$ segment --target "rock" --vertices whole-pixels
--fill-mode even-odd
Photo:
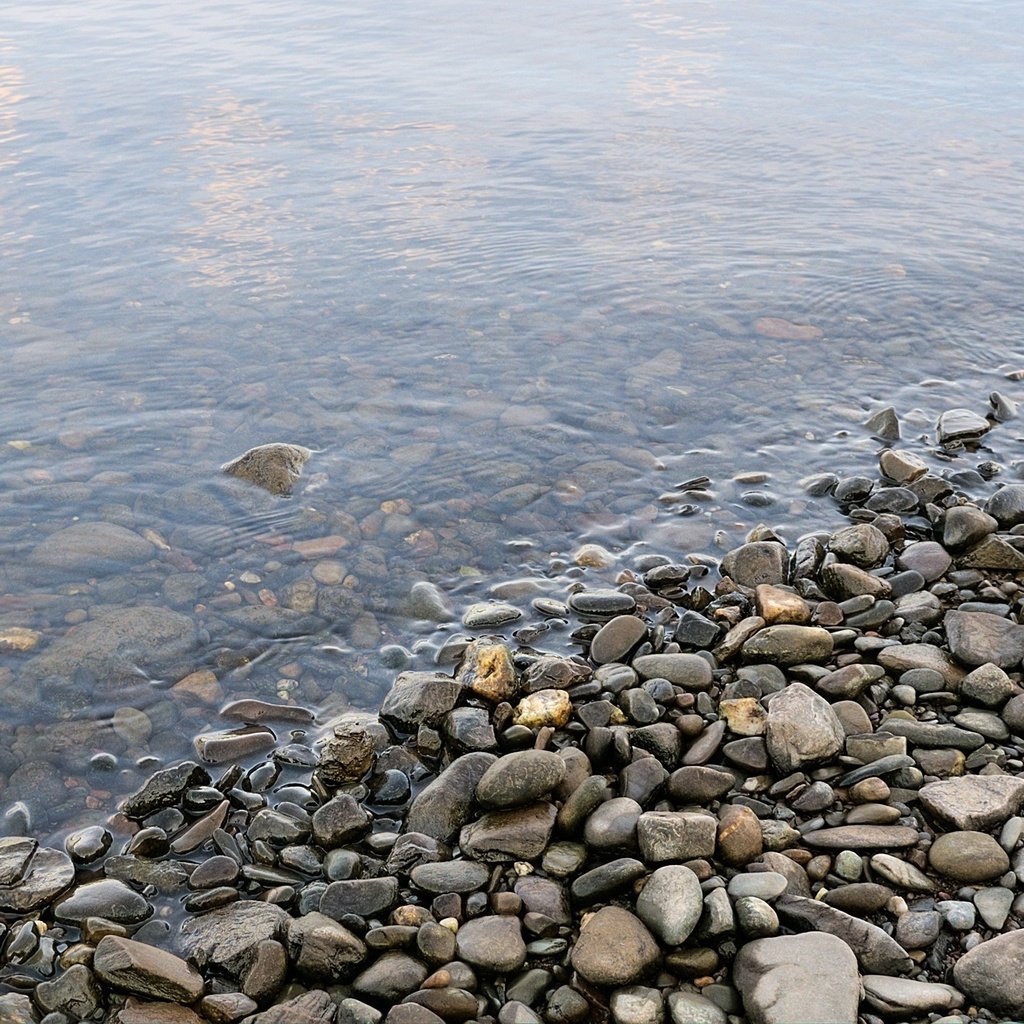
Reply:
[[[570,696],[563,690],[546,689],[530,694],[519,702],[513,716],[513,723],[535,729],[550,726],[557,728],[567,725],[572,713],[572,706]]]
[[[456,934],[456,950],[458,958],[472,965],[493,973],[504,974],[519,970],[525,964],[527,953],[518,918],[511,916],[486,916],[471,920],[462,925]]]
[[[775,906],[781,918],[790,924],[803,929],[829,933],[839,938],[851,948],[865,972],[889,975],[904,975],[913,967],[913,962],[902,947],[881,928],[813,899],[788,895],[779,896]]]
[[[787,880],[785,876],[773,871],[758,871],[754,872],[737,874],[729,880],[727,892],[731,898],[738,899],[745,897],[755,897],[770,902],[785,891],[787,887]]]
[[[1024,953],[1024,931],[1016,930],[980,943],[960,958],[953,967],[953,978],[958,989],[965,994],[970,1002],[1009,1019],[1024,1019],[1024,973],[1020,968]]]
[[[182,676],[189,671],[197,643],[197,628],[190,618],[165,608],[145,605],[96,610],[93,617],[52,642],[44,651],[29,661],[23,670],[26,677],[37,680],[50,677],[75,678],[82,672],[109,689],[125,682],[138,683],[140,671],[151,677]]]
[[[133,994],[180,1003],[191,1003],[200,998],[204,990],[204,983],[201,975],[180,958],[166,951],[125,938],[109,935],[99,941],[93,959],[93,970],[102,981],[113,987]]]
[[[559,786],[566,775],[566,762],[554,752],[539,750],[526,750],[505,755],[493,763],[482,776],[476,790],[476,799],[483,807],[494,808],[516,807],[536,800],[546,795]]]
[[[737,954],[733,971],[733,982],[741,994],[745,1011],[752,1024],[857,1024],[860,984],[856,959],[846,944],[833,935],[813,932],[809,934],[759,939],[745,944]]]
[[[753,697],[746,698],[724,699],[719,702],[719,712],[728,724],[729,731],[740,736],[749,736],[762,735],[765,730],[767,719],[767,714],[758,699]]]
[[[690,991],[677,991],[669,994],[667,1002],[672,1024],[727,1024],[728,1017],[725,1011],[705,996]]]
[[[159,770],[152,774],[140,789],[125,800],[121,810],[127,817],[141,819],[162,808],[174,806],[179,803],[188,789],[209,784],[211,780],[207,771],[193,761],[186,761],[176,766]]]
[[[77,1019],[86,1019],[93,1015],[103,1004],[103,995],[96,983],[91,971],[83,964],[74,964],[57,977],[54,981],[43,982],[35,987],[34,997],[41,1010],[45,1012],[60,1012]],[[0,1021],[5,1019],[0,1009]]]
[[[742,645],[742,655],[745,662],[766,662],[777,665],[786,666],[827,660],[832,655],[833,643],[831,634],[818,626],[776,625],[761,629]]]
[[[692,765],[678,769],[670,775],[667,786],[669,794],[677,803],[685,804],[690,803],[707,804],[723,796],[732,790],[736,784],[734,776],[730,773],[702,765]]]
[[[467,646],[455,680],[479,696],[495,703],[513,698],[520,688],[510,650],[507,645],[476,640]]]
[[[0,838],[0,910],[12,913],[27,913],[41,908],[62,892],[75,880],[75,869],[72,860],[64,852],[39,846],[34,839],[18,837]]]
[[[983,738],[977,733],[944,723],[921,722],[911,719],[893,716],[889,716],[879,725],[879,734],[890,734],[906,738],[917,747],[934,748],[954,748],[962,750],[974,750],[983,745]]]
[[[957,831],[938,836],[928,851],[929,864],[939,873],[961,882],[969,883],[989,881],[1002,875],[1009,869],[1010,864],[1008,856],[993,837],[985,833],[974,831]]]
[[[571,965],[586,981],[599,986],[616,986],[632,984],[642,980],[660,961],[660,950],[652,935],[636,916],[618,907],[606,906],[584,920],[580,934],[571,954]]]
[[[331,850],[361,838],[370,828],[370,819],[366,811],[348,794],[340,794],[318,808],[314,813],[311,820],[313,840],[325,850]]]
[[[387,951],[357,976],[352,983],[352,991],[358,995],[387,1004],[396,1003],[419,988],[428,976],[427,968],[411,956],[403,952]],[[381,1014],[366,1004],[360,1003],[358,1008],[361,1022],[379,1021]],[[351,1019],[357,1008],[349,1006],[349,1017],[343,1019],[341,1003],[339,1006],[339,1020]],[[451,939],[451,933],[442,928]]]
[[[755,588],[755,606],[758,614],[767,625],[786,624],[807,624],[811,620],[811,607],[798,595],[790,591],[766,584],[762,584]]]
[[[1018,812],[1024,799],[1024,778],[1001,775],[967,775],[926,784],[919,791],[920,802],[929,812],[963,831],[982,830],[999,825]]]
[[[763,840],[759,820],[751,809],[737,804],[723,806],[719,813],[719,822],[717,830],[717,844],[718,856],[727,864],[734,867],[745,865],[759,857],[763,851]]]
[[[896,561],[900,569],[919,573],[928,584],[943,577],[952,564],[952,558],[941,544],[931,541],[923,541],[906,545]]]
[[[361,939],[331,917],[319,912],[312,912],[289,920],[287,926],[287,946],[290,960],[301,976],[317,981],[337,981],[350,978],[367,956],[367,947]],[[396,881],[392,879],[372,879],[368,881]]]
[[[664,1006],[662,994],[659,989],[642,986],[625,986],[614,991],[609,1001],[609,1006],[614,1024],[664,1024]]]
[[[1014,892],[1010,889],[1000,886],[978,890],[974,895],[974,903],[986,926],[996,931],[1001,930],[1004,926],[1015,898]]]
[[[1006,530],[1010,530],[1019,525],[1024,524],[1024,484],[1010,484],[1002,487],[989,498],[985,506],[985,512],[994,518],[999,528]]]
[[[806,765],[828,760],[842,750],[845,736],[841,723],[825,700],[801,683],[792,683],[769,701],[765,738],[769,755],[781,774],[786,775]]]
[[[647,624],[640,618],[633,615],[620,615],[605,623],[594,637],[589,652],[590,658],[598,665],[622,661],[629,653],[647,634]]]
[[[466,689],[463,684],[443,674],[428,672],[404,672],[398,675],[384,699],[380,709],[380,718],[391,725],[400,732],[414,732],[422,725],[437,727],[456,706]]]
[[[152,908],[144,897],[120,881],[107,878],[79,886],[68,896],[54,904],[53,913],[56,920],[65,923],[79,925],[88,917],[102,917],[117,924],[136,924],[148,918],[153,912]]]
[[[897,644],[881,649],[876,656],[879,663],[891,672],[899,674],[910,670],[923,668],[939,672],[948,688],[954,688],[966,674],[946,653],[928,644]]]
[[[648,654],[634,659],[632,666],[642,679],[663,678],[674,684],[688,689],[703,690],[711,686],[712,672],[709,662],[697,654]]]
[[[462,617],[462,623],[465,628],[470,629],[492,628],[516,621],[522,617],[522,611],[514,606],[509,604],[498,602],[481,602],[469,606],[465,611]]]
[[[697,813],[664,811],[650,811],[640,815],[637,825],[637,833],[642,857],[647,863],[658,864],[668,861],[686,861],[714,855],[716,842],[717,820],[710,815]]]
[[[193,746],[200,759],[207,763],[214,764],[243,759],[272,748],[277,743],[277,738],[273,731],[266,727],[256,726],[245,726],[235,730],[218,730],[200,734],[194,738]]]
[[[810,831],[804,834],[804,840],[808,845],[819,848],[841,850],[907,848],[916,845],[918,838],[916,830],[907,827],[867,824],[854,824]]]
[[[995,518],[973,505],[960,505],[949,509],[946,514],[943,527],[943,545],[948,548],[960,548],[973,546],[997,530],[999,524]]]
[[[949,445],[962,441],[975,441],[990,429],[992,425],[988,420],[970,410],[962,408],[956,408],[944,411],[940,416],[937,425],[937,436],[940,445]]]
[[[116,572],[126,567],[152,558],[155,552],[153,545],[137,533],[124,527],[106,522],[79,522],[52,534],[39,543],[28,556],[31,564],[70,573],[75,572],[95,575]]]
[[[450,842],[469,820],[477,785],[485,772],[497,759],[492,753],[472,752],[457,758],[433,781],[414,798],[406,822],[406,831],[423,833],[442,842]]]
[[[245,1019],[244,1024],[331,1024],[335,1019],[336,1005],[326,992],[319,990],[313,990],[272,1006],[263,1012]]]
[[[410,617],[416,619],[442,623],[448,622],[455,618],[455,614],[447,599],[437,586],[426,580],[414,583],[410,589],[407,605],[407,610]]]
[[[776,542],[763,541],[745,544],[728,552],[722,561],[721,570],[723,576],[729,577],[742,586],[753,588],[761,584],[779,585],[786,581],[788,561],[788,552],[784,545]]]
[[[414,885],[431,893],[453,893],[467,894],[482,888],[488,881],[491,871],[483,865],[472,861],[441,861],[443,862],[419,864],[411,870],[411,879]]]
[[[264,940],[273,940],[282,935],[291,918],[283,909],[273,904],[258,901],[246,900],[186,920],[180,929],[179,944],[181,952],[195,962],[201,970],[211,969],[237,978],[243,976],[253,965],[257,958],[258,948]]]
[[[836,602],[863,596],[869,596],[877,600],[888,598],[891,593],[891,586],[886,580],[851,564],[837,562],[824,565],[820,572],[820,580],[823,591]]]
[[[669,865],[656,869],[648,879],[636,902],[636,912],[645,925],[665,944],[671,946],[682,945],[699,923],[703,907],[703,895],[698,878],[693,871],[682,865]]]
[[[900,439],[901,434],[899,420],[893,407],[886,407],[873,414],[864,422],[864,426],[875,436],[883,440],[895,441]]]
[[[944,625],[951,652],[962,663],[973,666],[978,666],[990,663],[1004,669],[1018,666],[1024,656],[1024,627],[1000,616],[982,612],[949,611],[945,616]]]
[[[557,812],[552,803],[538,802],[519,808],[491,812],[463,828],[460,834],[459,844],[465,856],[487,862],[535,859],[542,854],[550,838]]]
[[[963,697],[988,707],[999,707],[1018,692],[1017,687],[1002,668],[990,663],[986,663],[976,668],[963,679],[959,690]]]
[[[332,882],[323,893],[320,902],[320,912],[335,920],[341,920],[350,915],[366,918],[381,916],[397,902],[399,890],[398,880],[392,877],[339,880]]]
[[[832,535],[829,542],[829,549],[837,555],[841,560],[852,563],[862,569],[871,569],[883,563],[889,553],[889,544],[884,534],[875,527],[868,524],[860,523],[841,529]]]
[[[876,854],[871,857],[870,863],[873,870],[882,878],[903,889],[911,891],[929,893],[934,891],[938,886],[920,870],[912,864],[899,858],[886,854]]]
[[[359,719],[344,719],[334,725],[333,736],[326,739],[320,749],[317,770],[318,777],[331,789],[357,782],[365,776],[373,766],[375,758],[375,741],[371,731]]]
[[[961,993],[949,985],[869,974],[862,977],[866,1003],[883,1016],[905,1019],[921,1017],[933,1013],[945,1013],[963,1007],[964,999]]]
[[[895,449],[885,449],[881,454],[879,458],[880,469],[884,476],[895,483],[901,485],[911,483],[923,476],[928,472],[927,462],[912,452]]]
[[[1000,571],[1016,571],[1024,569],[1024,554],[1001,537],[993,535],[987,537],[959,557],[957,563],[960,568],[993,569]]]
[[[252,448],[233,460],[221,465],[222,472],[260,487],[276,495],[288,495],[301,475],[304,466],[312,454],[311,450],[302,446],[284,443],[269,443]]]

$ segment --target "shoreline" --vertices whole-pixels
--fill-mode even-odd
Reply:
[[[217,780],[196,763],[161,769],[124,806],[127,848],[101,825],[77,831],[65,851],[38,849],[30,839],[0,839],[6,962],[24,965],[21,985],[8,969],[0,1009],[14,1021],[342,1022],[411,1024],[474,1020],[514,1024],[612,1019],[623,1024],[786,1020],[929,1019],[980,1005],[986,1013],[1024,1017],[1024,985],[1012,966],[1023,951],[1024,803],[1024,625],[1024,484],[1008,482],[981,506],[899,442],[895,414],[868,422],[883,442],[879,477],[819,478],[848,521],[829,535],[808,535],[790,549],[767,527],[758,528],[716,567],[649,555],[621,574],[616,589],[571,588],[564,601],[492,602],[470,607],[462,624],[472,637],[453,673],[401,672],[377,715],[342,715],[314,763],[285,743],[272,753],[278,772],[228,766]],[[969,445],[1015,411],[1003,398],[987,420],[959,409],[939,422],[939,445]],[[563,620],[580,655],[544,654],[510,633]],[[284,709],[252,701],[248,717],[280,719]],[[787,978],[778,1002],[767,994]]]

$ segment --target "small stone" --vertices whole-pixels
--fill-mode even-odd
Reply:
[[[978,890],[974,895],[974,903],[985,924],[990,928],[997,931],[1003,928],[1014,901],[1014,892],[1004,887],[995,887]]]
[[[767,720],[767,713],[757,698],[745,697],[746,698],[725,699],[720,701],[719,710],[726,721],[730,731],[737,735],[744,736],[762,735],[765,731]]]
[[[763,584],[755,588],[755,605],[758,615],[764,619],[767,625],[786,624],[796,624],[801,625],[809,623],[811,619],[811,610],[806,601],[797,594],[771,585]]]
[[[829,541],[829,548],[844,561],[852,563],[862,569],[871,569],[883,563],[889,553],[889,543],[882,532],[869,524],[860,523],[842,529],[833,534]]]
[[[962,408],[956,408],[945,411],[940,415],[937,426],[937,433],[939,444],[945,446],[961,441],[974,441],[991,429],[992,424],[986,419],[970,410]]]
[[[831,656],[833,648],[833,637],[821,627],[796,625],[776,625],[760,630],[743,644],[742,655],[746,662],[763,662],[783,666],[789,666],[810,662],[824,661]]]
[[[572,704],[569,695],[563,690],[546,689],[538,691],[529,695],[519,702],[513,714],[513,723],[533,729],[549,726],[560,728],[567,724],[572,714]]]
[[[479,696],[496,703],[511,699],[518,692],[519,684],[510,649],[504,644],[475,641],[467,646],[455,680]]]
[[[985,663],[975,669],[963,678],[960,688],[961,695],[987,707],[1000,707],[1012,696],[1018,692],[1017,687],[1003,669],[991,663]]]
[[[481,602],[469,606],[465,611],[462,617],[462,623],[465,628],[472,629],[492,628],[510,623],[519,620],[522,616],[521,610],[512,605],[498,602]]]
[[[711,686],[712,672],[709,662],[697,654],[649,654],[633,659],[632,666],[642,679],[663,678],[674,684],[688,689],[703,690]]]
[[[526,750],[505,755],[493,763],[484,774],[477,786],[476,799],[483,807],[492,808],[514,807],[529,803],[549,793],[560,785],[566,774],[566,765],[563,759],[553,752],[540,750]]]
[[[614,618],[602,626],[592,641],[589,654],[592,660],[598,665],[618,662],[624,659],[628,654],[647,634],[647,625],[641,618],[631,615],[621,615]]]
[[[928,471],[927,463],[917,455],[909,451],[894,449],[886,449],[880,454],[879,463],[882,474],[899,485],[910,483],[925,475]]]
[[[788,562],[788,552],[784,545],[776,542],[763,541],[746,544],[727,553],[722,562],[721,571],[723,576],[729,577],[742,586],[753,588],[761,584],[778,585],[785,582]]]

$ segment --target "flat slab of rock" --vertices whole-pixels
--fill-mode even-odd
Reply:
[[[42,908],[71,885],[75,877],[74,863],[65,852],[46,847],[39,847],[34,839],[16,837],[0,838],[0,878],[6,884],[0,884],[0,910],[13,913],[28,913]]]
[[[967,665],[976,666],[991,663],[1005,669],[1018,666],[1024,657],[1024,627],[998,615],[981,612],[948,611],[944,620],[944,626],[951,651],[958,660]]]
[[[964,831],[983,831],[1003,823],[1018,812],[1024,799],[1024,779],[1006,775],[966,776],[926,784],[919,791],[920,802],[930,813]]]
[[[751,1024],[857,1024],[860,986],[856,957],[841,939],[829,934],[813,932],[802,935],[759,939],[742,946],[734,962],[733,981],[742,996],[744,1007]]]
[[[775,907],[781,918],[790,924],[813,931],[826,932],[837,937],[850,947],[865,972],[888,975],[903,975],[913,967],[913,962],[906,952],[895,940],[879,927],[811,898],[783,895],[777,900]]]
[[[152,544],[134,531],[112,523],[102,522],[84,522],[72,525],[45,538],[30,552],[29,561],[36,565],[68,572],[76,571],[92,573],[113,572],[125,566],[145,561],[153,556],[155,550]]]
[[[1007,1020],[1024,1020],[1024,974],[1021,970],[1021,964],[1024,960],[1024,931],[1011,931],[979,944],[959,959],[954,966],[953,975],[956,985],[971,1002],[1001,1015]]]
[[[192,1003],[204,993],[204,982],[200,974],[180,958],[164,950],[122,937],[108,935],[101,940],[96,948],[93,961],[93,970],[99,978],[112,987],[138,995],[180,1003]]]
[[[209,967],[237,977],[250,967],[255,959],[258,945],[265,939],[276,939],[283,934],[290,917],[281,907],[265,902],[246,900],[184,921],[179,938],[179,949],[202,969]]]

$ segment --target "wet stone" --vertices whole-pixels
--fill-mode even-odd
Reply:
[[[89,917],[103,917],[116,923],[137,924],[152,915],[152,908],[144,897],[130,888],[123,882],[113,879],[104,879],[99,881],[87,883],[76,888],[71,894],[54,905],[53,912],[56,920],[77,925]]]
[[[133,994],[180,1003],[192,1003],[203,994],[204,984],[202,977],[183,960],[166,951],[125,938],[109,936],[100,941],[94,954],[93,969],[100,979],[113,987]]]
[[[636,607],[636,600],[629,595],[616,590],[583,590],[571,595],[568,602],[570,608],[582,616],[601,618],[617,616],[631,613]]]
[[[727,553],[722,562],[721,570],[723,575],[731,578],[741,585],[752,588],[761,584],[778,585],[785,582],[788,558],[788,552],[782,544],[768,541],[761,541],[746,544]]]
[[[647,626],[643,620],[633,615],[620,615],[605,623],[594,637],[589,652],[591,658],[597,665],[619,662],[646,636]]]
[[[554,753],[540,750],[528,750],[505,755],[498,759],[486,770],[476,788],[476,799],[483,807],[500,808],[519,806],[533,801],[547,794],[560,785],[566,774],[566,765],[564,760]]]
[[[708,661],[696,654],[648,654],[633,659],[632,666],[642,679],[663,678],[674,684],[688,689],[701,690],[709,688],[712,681],[712,671]]]
[[[379,916],[389,909],[397,902],[399,889],[397,878],[371,878],[336,881],[329,885],[321,898],[319,908],[322,913],[336,920],[340,920],[349,914],[365,918]]]
[[[489,916],[472,920],[463,925],[456,934],[456,950],[458,957],[473,966],[490,972],[503,974],[520,969],[526,961],[526,947],[522,937],[520,923],[516,917]]]

